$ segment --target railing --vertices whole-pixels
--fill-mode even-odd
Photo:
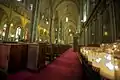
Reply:
[[[80,56],[82,62],[83,74],[83,79],[87,80],[88,79],[93,80],[101,80],[103,78],[100,74],[100,68],[99,68],[92,66],[92,62],[88,61],[88,59],[84,56],[81,54],[80,53],[81,58]],[[86,78],[87,78],[87,79],[86,79]]]
[[[97,75],[97,78],[99,74],[99,76],[103,76],[100,78],[104,78],[103,77],[111,80],[119,80],[120,78],[120,54],[119,55],[120,51],[120,43],[118,42],[116,43],[102,44],[99,46],[97,45],[83,46],[80,47],[80,53],[82,64],[84,68],[85,71],[87,71],[87,74],[90,75],[89,77],[95,74],[89,71],[93,70],[94,69],[89,66],[95,67],[95,70],[93,71],[96,71],[98,75]],[[97,72],[96,70],[97,68]]]

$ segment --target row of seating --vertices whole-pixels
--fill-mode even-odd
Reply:
[[[86,77],[91,80],[101,80],[101,77],[99,73],[100,69],[92,66],[92,62],[89,62],[86,57],[81,54],[82,62],[83,74],[87,74],[83,76]]]
[[[86,74],[84,77],[88,76],[87,77],[89,78],[87,79],[94,80],[108,80],[106,78],[100,75],[100,68],[99,68],[92,66],[92,62],[88,61],[88,60],[87,56],[83,55],[80,50],[81,47],[100,47],[100,45],[96,44],[89,44],[91,45],[83,46],[85,45],[81,45],[77,46],[79,47],[79,57],[80,57],[83,69],[83,73]]]
[[[0,69],[4,69],[2,70],[9,72],[7,73],[12,73],[17,72],[21,70],[30,69],[28,70],[38,71],[42,68],[44,68],[46,64],[46,61],[52,62],[55,58],[53,58],[58,56],[65,51],[71,47],[72,46],[66,45],[53,45],[55,44],[50,45],[45,43],[1,43],[0,46]],[[47,59],[48,58],[50,59]]]

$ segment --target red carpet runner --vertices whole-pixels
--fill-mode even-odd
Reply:
[[[47,67],[40,71],[40,73],[32,73],[25,71],[27,72],[21,72],[17,73],[14,75],[10,75],[8,76],[8,80],[82,80],[81,76],[82,74],[82,68],[76,53],[72,51],[74,50],[70,49],[68,50],[59,57],[52,63],[47,66]]]

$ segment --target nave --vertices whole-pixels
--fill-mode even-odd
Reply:
[[[12,74],[8,76],[8,80],[83,80],[82,77],[82,66],[78,58],[77,53],[73,52],[73,49],[70,49],[66,51],[59,57],[55,59],[57,60],[55,60],[50,64],[44,68],[45,69],[39,70],[41,71],[37,73],[25,71],[19,72],[15,74]]]

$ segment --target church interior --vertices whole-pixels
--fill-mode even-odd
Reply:
[[[119,12],[120,4],[120,0],[0,0],[0,80],[120,80],[120,25],[119,21],[120,19],[120,10]]]

